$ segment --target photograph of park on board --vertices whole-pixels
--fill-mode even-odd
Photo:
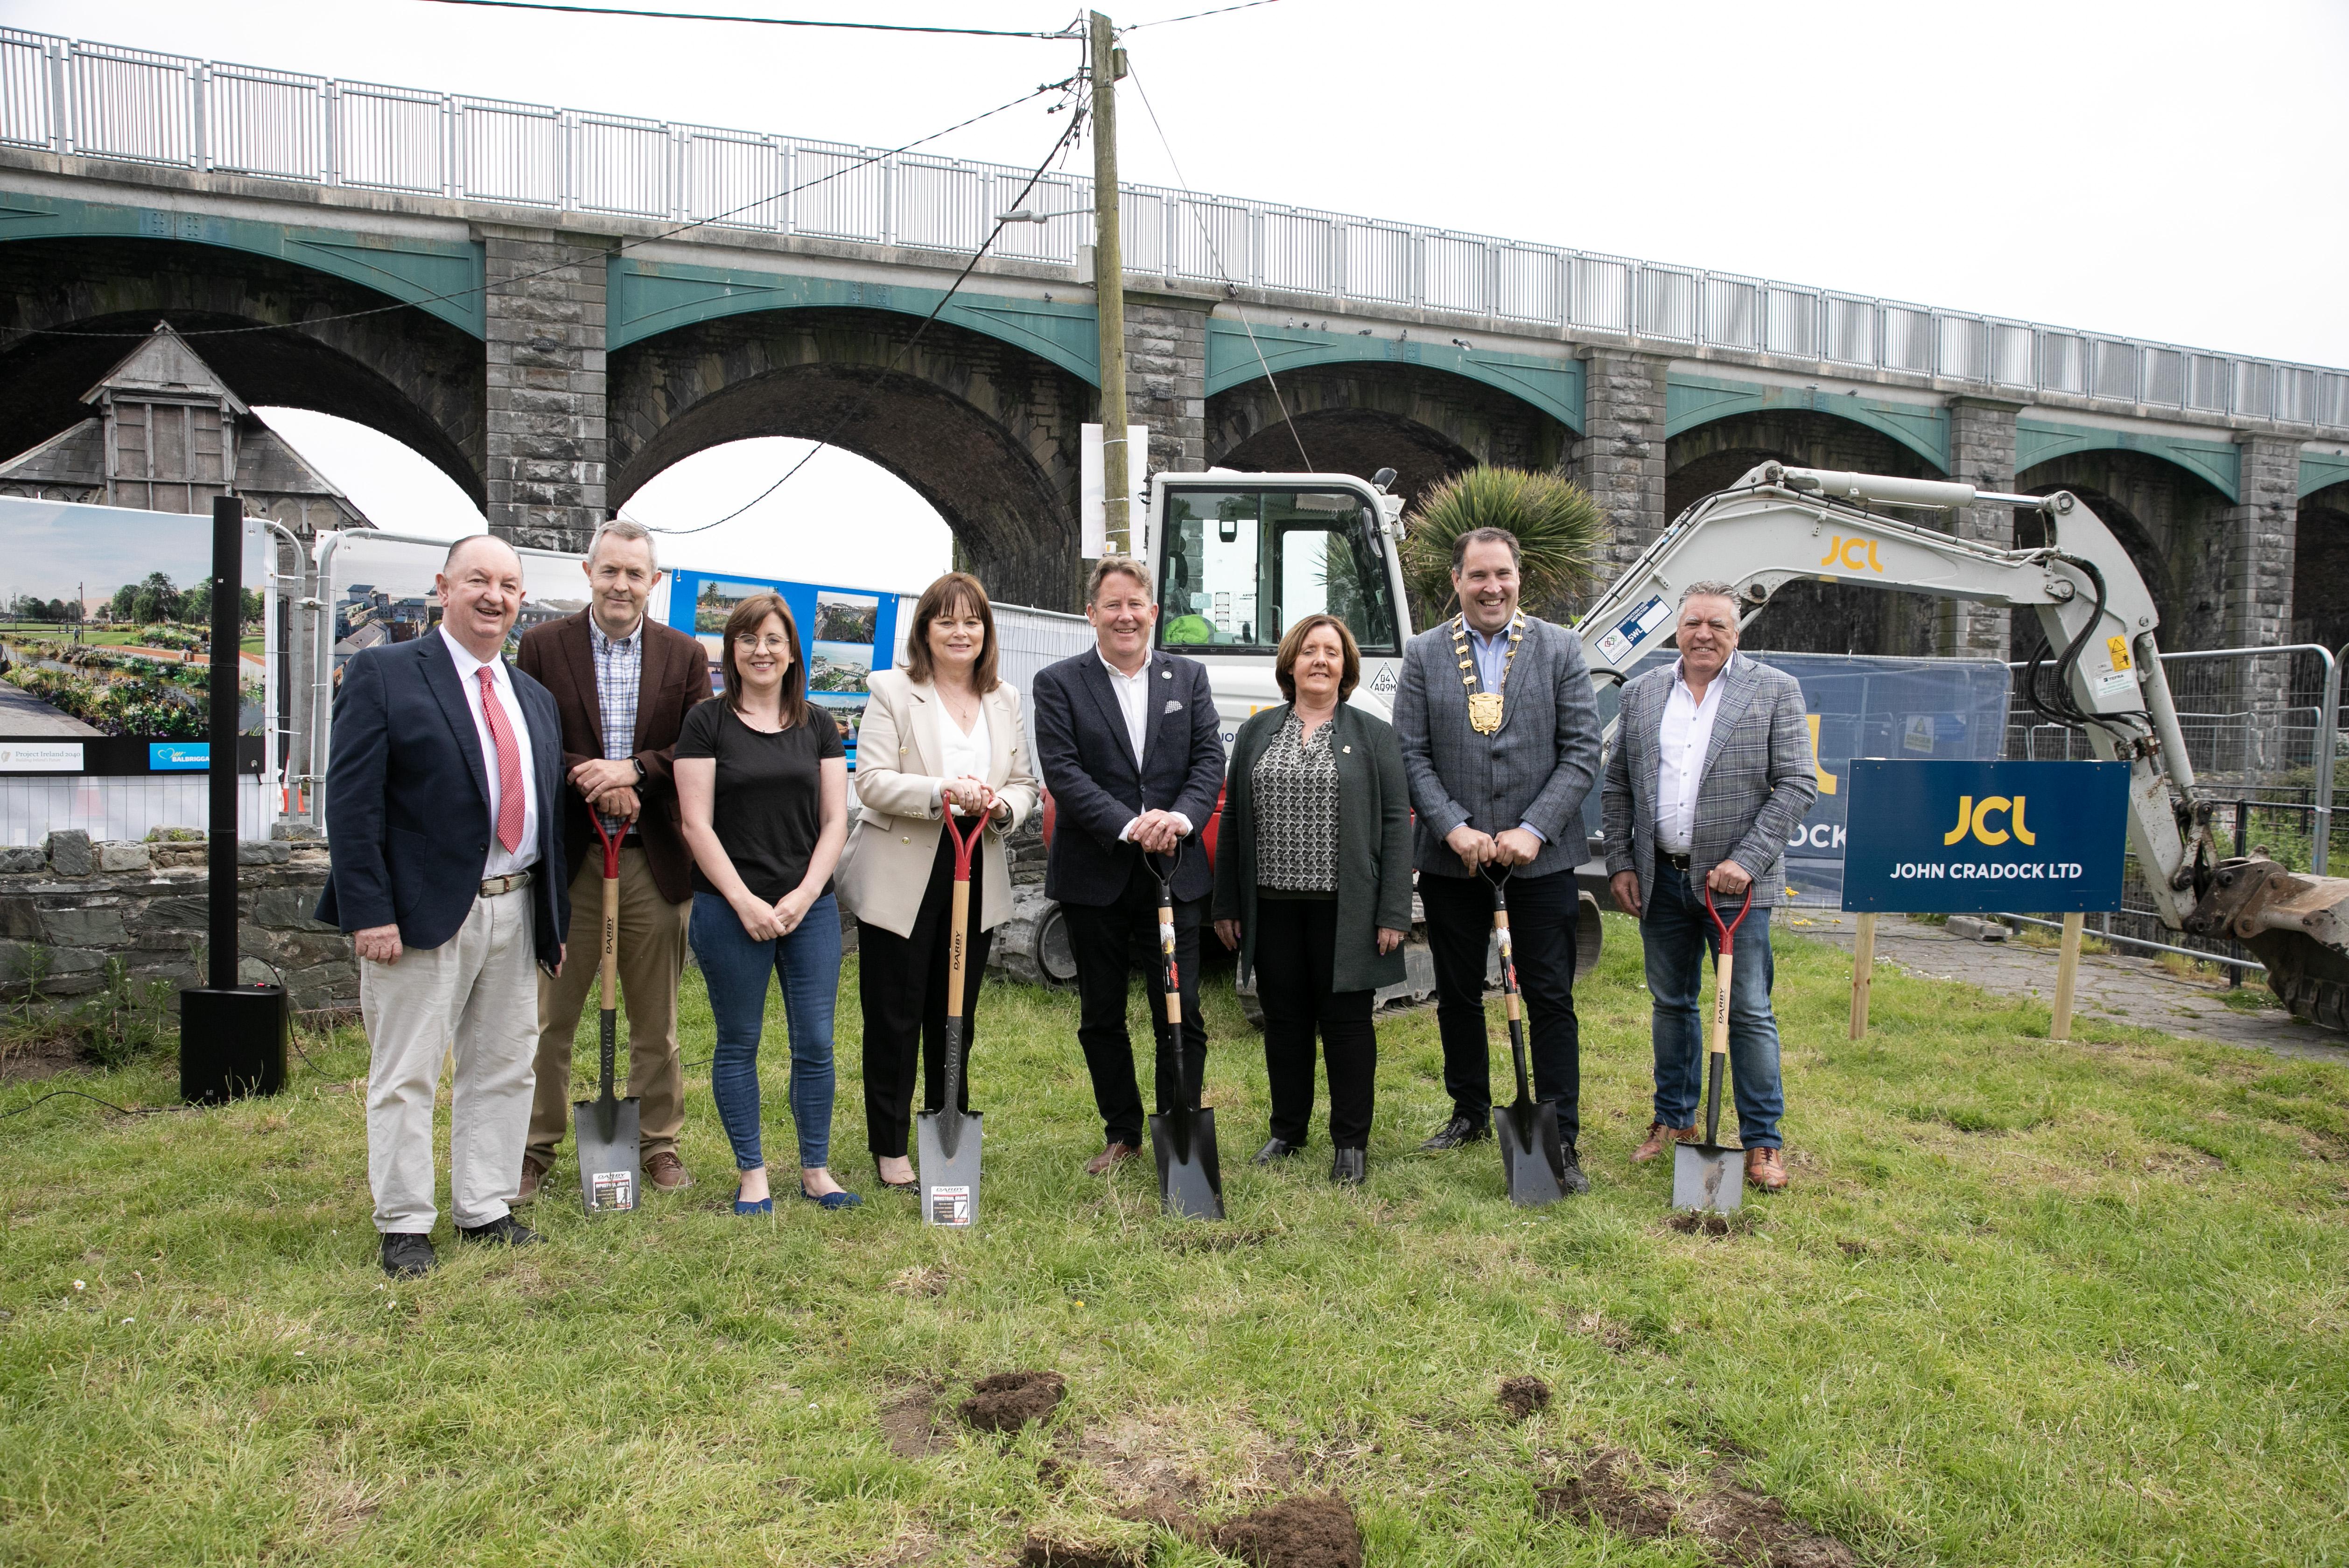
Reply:
[[[10,738],[118,736],[202,739],[208,732],[211,527],[209,518],[8,497],[0,500],[0,734]],[[250,584],[243,589],[240,634],[241,727],[248,734],[261,729],[264,676],[263,595]],[[262,564],[249,539],[245,583],[262,582]]]

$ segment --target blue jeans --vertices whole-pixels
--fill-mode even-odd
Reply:
[[[1674,1128],[1694,1125],[1702,1096],[1710,1017],[1700,1011],[1707,954],[1718,952],[1718,934],[1705,908],[1702,890],[1692,887],[1688,874],[1659,861],[1643,906],[1642,931],[1647,984],[1651,995],[1656,1120]],[[1767,907],[1754,907],[1738,928],[1734,941],[1728,1046],[1741,1140],[1746,1149],[1780,1147],[1778,1124],[1783,1112],[1779,1037],[1770,1001],[1773,969]],[[1733,908],[1721,908],[1724,921],[1735,918]]]
[[[714,893],[695,892],[688,937],[705,980],[717,1035],[711,1069],[713,1095],[740,1171],[755,1170],[764,1165],[760,1128],[761,1096],[757,1062],[771,972],[781,977],[791,1048],[788,1098],[797,1131],[800,1166],[810,1169],[826,1166],[834,1094],[833,1024],[843,953],[840,918],[834,896],[827,893],[810,907],[800,925],[789,934],[769,942],[753,941],[727,901]]]

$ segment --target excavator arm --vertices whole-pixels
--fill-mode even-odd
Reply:
[[[1725,583],[1748,623],[1788,581],[1825,581],[1974,601],[2036,613],[2048,649],[2023,673],[2022,695],[2045,719],[2085,732],[2096,757],[2129,764],[2129,842],[2164,923],[2200,936],[2234,936],[2258,954],[2278,995],[2296,1016],[2349,1032],[2349,880],[2295,873],[2267,858],[2215,859],[2208,801],[2199,789],[2157,646],[2158,610],[2127,552],[2089,507],[2066,491],[2041,497],[1988,492],[1962,483],[1798,469],[1767,461],[1689,509],[1610,585],[1578,624],[1595,686],[1619,682],[1640,658],[1671,643],[1681,595],[1692,583]],[[1911,521],[1920,513],[1986,505],[2034,509],[2044,518],[2048,544],[2017,551],[1994,548]]]

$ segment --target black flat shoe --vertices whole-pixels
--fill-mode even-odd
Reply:
[[[1278,1161],[1294,1156],[1301,1151],[1301,1147],[1276,1137],[1268,1140],[1253,1158],[1252,1163],[1261,1166],[1272,1164]]]
[[[1341,1148],[1335,1150],[1330,1176],[1333,1182],[1350,1186],[1361,1186],[1366,1181],[1366,1150],[1353,1148]]]
[[[1572,1143],[1562,1144],[1564,1168],[1560,1186],[1569,1195],[1588,1194],[1590,1183],[1579,1165],[1578,1150]]]
[[[437,1265],[437,1254],[428,1234],[409,1233],[388,1233],[381,1235],[380,1261],[383,1271],[394,1279],[422,1277]]]
[[[1451,1150],[1493,1136],[1488,1119],[1481,1120],[1456,1115],[1419,1146],[1423,1151],[1439,1151]]]
[[[539,1243],[543,1239],[539,1233],[520,1223],[510,1213],[482,1226],[456,1228],[459,1238],[468,1243],[500,1243],[514,1247]]]

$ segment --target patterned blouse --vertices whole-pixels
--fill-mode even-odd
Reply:
[[[1336,727],[1334,716],[1306,738],[1300,717],[1293,710],[1273,741],[1257,761],[1253,771],[1257,885],[1288,892],[1335,894],[1338,885],[1340,789],[1330,738]]]

